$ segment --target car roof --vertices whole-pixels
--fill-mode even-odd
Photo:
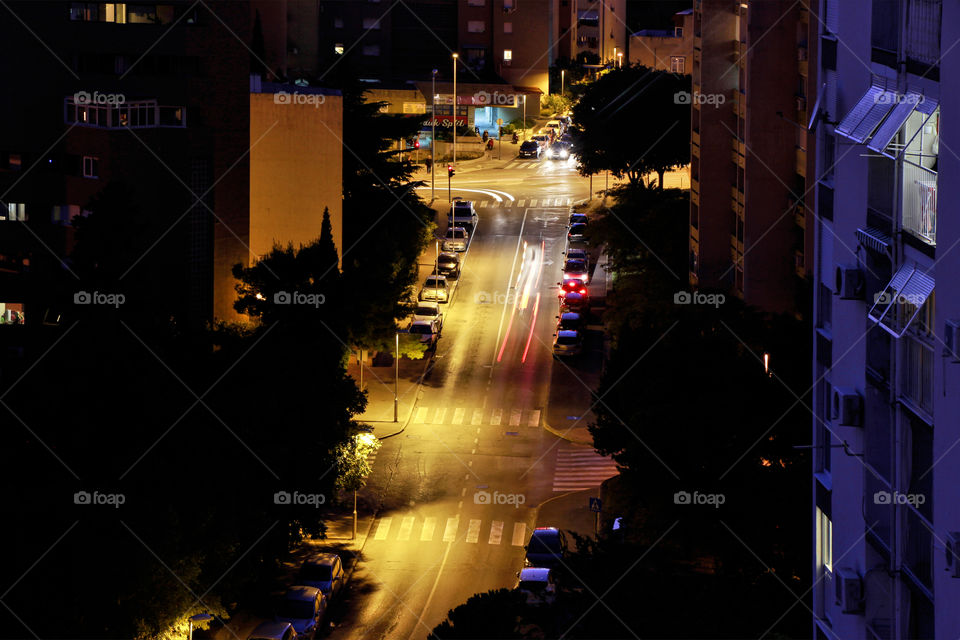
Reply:
[[[417,303],[417,308],[424,307],[439,310],[441,306],[435,302],[425,301],[421,301]]]
[[[576,291],[569,291],[564,293],[564,300],[575,300],[582,299],[583,295]]]
[[[304,561],[303,565],[329,565],[339,558],[338,554],[334,553],[318,553],[312,555]],[[425,303],[421,302],[420,305],[427,304],[437,304],[435,303]],[[439,305],[437,305],[438,309]]]
[[[441,252],[439,255],[440,258],[451,258],[456,260],[460,260],[459,259],[456,253],[450,252]]]
[[[581,316],[576,312],[565,312],[561,314],[560,320],[579,320]]]
[[[292,626],[289,622],[266,621],[259,624],[254,630],[249,637],[252,638],[281,638],[288,628]]]
[[[585,227],[586,225],[586,223],[580,222],[575,222],[569,226],[574,227],[580,226]]]
[[[284,599],[289,600],[294,600],[311,601],[315,599],[320,591],[318,588],[308,586],[296,585],[288,588],[284,596]]]
[[[568,258],[565,262],[565,266],[578,266],[585,267],[586,265],[585,260],[578,258]]]
[[[446,281],[446,277],[442,275],[436,275],[432,274],[427,276],[427,280],[435,279],[439,281]]]
[[[520,575],[520,581],[527,581],[546,582],[552,570],[548,568],[528,567],[521,570]]]
[[[468,206],[472,205],[472,201],[457,197],[454,199],[453,204],[455,206]]]
[[[578,337],[579,333],[577,330],[560,330],[557,335],[558,338],[574,338]]]

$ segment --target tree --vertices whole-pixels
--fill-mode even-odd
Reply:
[[[572,137],[580,160],[580,171],[583,176],[608,171],[620,178],[625,177],[635,184],[650,172],[657,172],[661,188],[664,172],[689,163],[690,119],[690,77],[632,65],[604,74],[589,86],[573,111]]]
[[[519,639],[536,636],[523,633],[523,620],[528,614],[524,599],[518,592],[500,589],[477,594],[469,598],[466,603],[449,611],[447,619],[435,628],[429,636],[429,640],[504,640]]]

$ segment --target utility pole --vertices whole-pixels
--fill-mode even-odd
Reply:
[[[436,157],[435,150],[436,128],[436,100],[435,81],[438,70],[433,68],[432,75],[432,100],[431,123],[432,127],[431,144],[431,202],[435,201],[435,175]]]
[[[457,52],[452,54],[453,60],[453,136],[452,159],[453,165],[456,166],[456,146],[457,124],[457,64],[458,56]]]
[[[395,389],[394,412],[394,423],[398,422],[399,383],[399,333],[395,332],[396,349],[395,354]]]

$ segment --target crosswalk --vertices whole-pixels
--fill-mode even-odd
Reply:
[[[479,425],[525,427],[540,427],[542,409],[514,408],[516,407],[505,408],[501,407],[487,408],[418,406],[412,422],[416,424],[453,425]]]
[[[554,477],[553,492],[573,491],[597,487],[605,480],[617,474],[617,465],[611,458],[599,455],[592,449],[567,447],[558,449]]]
[[[512,200],[506,199],[499,201],[487,199],[475,201],[475,207],[479,209],[492,207],[506,209],[516,208],[557,207],[570,207],[574,203],[574,199],[569,197],[554,197],[552,198],[516,199]]]
[[[528,529],[526,522],[513,522],[511,527],[503,520],[463,519],[459,515],[448,517],[444,520],[434,516],[422,517],[409,515],[407,516],[383,516],[377,521],[373,537],[374,541],[431,542],[437,540],[450,543],[457,542],[472,544],[503,545],[507,543],[515,547],[521,547],[527,543]]]
[[[540,159],[528,158],[518,158],[504,166],[504,169],[534,171],[543,168],[549,167],[548,171],[554,173],[565,169],[571,172],[576,171],[576,166],[572,164],[552,162]]]

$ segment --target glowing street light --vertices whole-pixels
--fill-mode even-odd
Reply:
[[[453,63],[453,136],[452,159],[453,164],[456,165],[456,146],[457,124],[457,67],[458,53],[452,53]]]
[[[622,70],[623,55],[622,51],[617,53],[619,68],[621,68]]]

